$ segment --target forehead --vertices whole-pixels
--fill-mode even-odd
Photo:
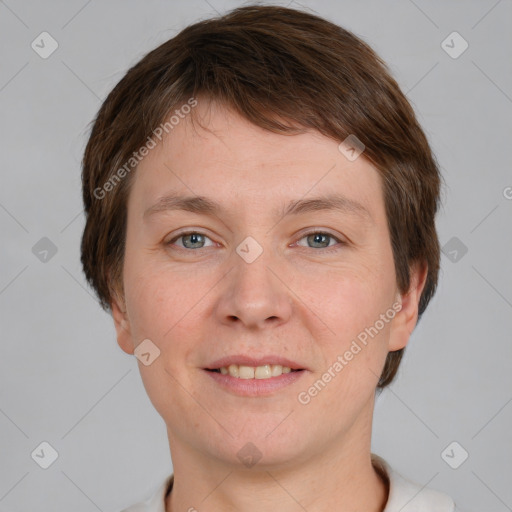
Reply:
[[[369,161],[362,156],[351,162],[338,149],[338,142],[312,130],[301,134],[287,135],[271,132],[253,124],[235,112],[215,102],[199,102],[194,111],[195,118],[186,115],[138,165],[130,201],[145,205],[145,210],[166,195],[178,193],[189,196],[213,197],[221,204],[235,203],[239,209],[249,204],[275,203],[272,212],[284,201],[289,202],[303,198],[341,194],[348,199],[361,203],[370,211],[375,208],[382,199],[380,179],[377,171]]]

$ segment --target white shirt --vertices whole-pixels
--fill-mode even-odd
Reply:
[[[447,494],[427,488],[403,477],[389,466],[385,460],[375,454],[371,454],[373,466],[378,470],[386,475],[389,481],[389,497],[383,512],[455,512],[455,503]],[[173,474],[171,474],[161,484],[150,498],[143,502],[138,503],[120,512],[165,512],[165,498],[173,481]]]

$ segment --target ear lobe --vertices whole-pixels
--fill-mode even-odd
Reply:
[[[124,302],[117,297],[117,294],[113,294],[113,298],[111,304],[111,309],[117,336],[117,341],[121,349],[128,354],[133,355],[134,349],[133,341],[131,335],[130,325]]]
[[[388,350],[393,351],[400,350],[406,346],[413,331],[416,325],[418,317],[418,309],[420,297],[425,285],[428,272],[428,267],[426,262],[416,262],[411,268],[410,284],[409,289],[406,294],[400,294],[400,297],[402,306],[399,312],[395,316],[391,325],[391,331]]]

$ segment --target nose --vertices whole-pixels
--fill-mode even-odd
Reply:
[[[232,327],[237,324],[246,329],[262,329],[268,326],[277,326],[287,322],[291,317],[293,305],[292,298],[292,293],[286,285],[282,274],[279,270],[279,264],[269,251],[265,251],[254,261],[248,263],[234,251],[232,257],[232,267],[223,280],[215,313],[221,323],[228,324]]]

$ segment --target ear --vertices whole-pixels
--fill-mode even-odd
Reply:
[[[130,324],[126,310],[126,306],[124,300],[118,297],[117,293],[112,293],[111,309],[117,336],[117,341],[121,349],[128,354],[133,355],[134,351],[134,346],[131,334]]]
[[[418,317],[418,309],[420,297],[425,285],[428,272],[428,267],[426,262],[416,262],[411,268],[410,283],[409,290],[403,294],[399,294],[402,306],[400,310],[395,316],[392,322],[388,351],[396,351],[403,348],[407,345],[411,334],[416,325]]]

